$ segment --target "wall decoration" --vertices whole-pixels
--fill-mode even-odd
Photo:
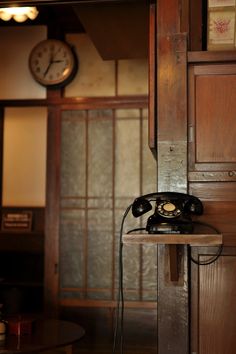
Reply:
[[[209,5],[208,3],[209,8],[214,7],[222,7],[231,6],[235,6],[235,0],[209,0]]]
[[[208,7],[208,31],[207,50],[234,50],[236,47],[235,31],[236,15],[236,9],[235,0],[209,0]]]

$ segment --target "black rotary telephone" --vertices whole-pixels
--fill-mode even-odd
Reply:
[[[193,223],[191,217],[192,214],[199,215],[203,214],[203,206],[201,201],[196,197],[188,194],[172,192],[162,192],[160,193],[153,193],[138,197],[132,204],[132,213],[134,217],[138,217],[153,209],[152,208],[151,200],[155,202],[155,213],[149,217],[147,221],[146,229],[150,234],[179,233],[191,233],[193,230]]]

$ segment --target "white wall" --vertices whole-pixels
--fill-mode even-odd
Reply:
[[[3,206],[36,206],[41,207],[45,206],[46,165],[46,147],[47,125],[47,107],[20,107],[15,108],[9,107],[5,109],[4,128],[3,155]]]

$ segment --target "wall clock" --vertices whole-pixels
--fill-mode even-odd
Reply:
[[[65,42],[60,40],[54,39],[48,39],[40,42],[33,48],[30,54],[29,59],[29,67],[32,75],[35,80],[39,83],[44,86],[55,87],[62,87],[69,83],[74,77],[77,71],[78,67],[78,61],[71,47]]]

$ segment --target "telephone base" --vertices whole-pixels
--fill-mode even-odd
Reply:
[[[177,224],[161,223],[159,224],[147,225],[147,230],[149,234],[189,234],[193,232],[193,227],[192,223],[183,223]]]

